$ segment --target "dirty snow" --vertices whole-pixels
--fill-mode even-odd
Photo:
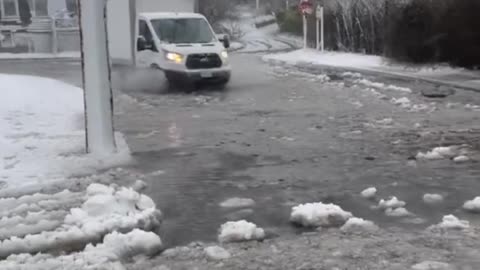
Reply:
[[[394,196],[387,200],[381,199],[378,205],[379,208],[382,209],[386,209],[384,210],[391,208],[389,209],[401,208],[405,206],[406,204],[405,202],[400,200],[396,197]]]
[[[423,199],[423,201],[427,204],[437,204],[443,202],[444,199],[442,195],[438,194],[424,194]]]
[[[461,155],[456,157],[452,160],[457,163],[467,162],[471,159],[469,157],[464,155]]]
[[[51,79],[29,76],[0,74],[0,85],[2,85],[2,97],[0,101],[0,130],[4,131],[0,136],[0,167],[4,168],[0,173],[0,177],[6,184],[2,192],[9,194],[29,189],[35,186],[42,186],[54,183],[65,183],[70,176],[91,174],[103,169],[125,164],[131,161],[130,151],[122,135],[116,134],[118,150],[116,154],[105,156],[90,154],[85,154],[85,136],[83,116],[84,109],[82,89]]]
[[[408,93],[412,93],[412,90],[409,88],[401,87],[393,85],[387,85],[383,83],[375,82],[365,79],[358,79],[354,81],[355,84],[359,84],[368,87],[370,87],[378,89],[388,90],[401,92]]]
[[[360,232],[364,231],[371,232],[378,230],[379,230],[378,226],[376,225],[371,221],[366,220],[359,218],[354,217],[349,219],[348,219],[346,223],[340,228],[341,231],[348,232],[356,232],[360,231]]]
[[[453,268],[449,264],[441,262],[435,261],[425,261],[418,264],[413,265],[411,269],[414,270],[452,270]]]
[[[375,187],[371,187],[366,189],[361,192],[361,195],[363,198],[370,199],[374,198],[377,192],[377,189]]]
[[[227,222],[221,226],[220,231],[218,238],[219,242],[237,242],[255,240],[261,240],[265,238],[265,233],[263,229],[258,227],[253,223],[248,222],[244,220],[234,221]]]
[[[291,212],[290,221],[296,224],[306,227],[319,227],[340,226],[344,224],[347,220],[354,216],[349,212],[347,212],[337,205],[331,204],[324,204],[320,202],[316,203],[311,203],[303,204],[293,207]]]
[[[472,200],[470,200],[464,203],[463,208],[468,211],[473,212],[479,212],[480,214],[480,196],[478,197],[477,197]]]
[[[235,198],[230,198],[220,203],[220,206],[224,208],[238,208],[251,207],[255,205],[255,201],[249,198],[241,198],[233,197]]]
[[[66,269],[73,270],[96,269],[105,269],[118,270],[125,269],[121,262],[132,258],[138,255],[153,255],[160,251],[162,244],[160,237],[153,233],[136,229],[126,234],[122,234],[117,232],[113,232],[105,236],[102,243],[95,246],[90,244],[81,252],[55,257],[48,254],[40,254],[36,255],[22,254],[9,256],[6,260],[0,261],[0,268],[4,270],[24,270],[29,269],[62,270]]]
[[[123,188],[116,189],[99,184],[93,184],[88,187],[84,201],[80,207],[71,209],[57,228],[45,231],[37,229],[35,234],[30,234],[25,236],[19,235],[11,235],[0,242],[0,257],[6,257],[12,254],[31,253],[43,252],[63,247],[67,245],[84,245],[101,238],[105,235],[115,230],[128,231],[137,228],[148,230],[155,228],[159,225],[161,214],[157,209],[153,201],[148,197],[138,193],[131,189]],[[2,203],[14,202],[14,199],[1,200]],[[70,195],[67,190],[62,196]],[[42,218],[40,214],[35,217]],[[42,209],[37,209],[41,214]],[[16,224],[11,224],[15,229]],[[28,197],[22,200],[27,201]]]
[[[212,260],[223,260],[227,259],[231,257],[231,255],[228,251],[221,247],[217,246],[212,246],[205,248],[205,253],[208,258]]]
[[[457,152],[457,147],[453,146],[449,146],[451,147],[437,147],[425,153],[421,152],[417,154],[416,158],[420,160],[430,160],[447,159],[456,156]]]
[[[394,105],[397,105],[403,108],[408,108],[412,107],[412,104],[410,100],[406,97],[402,97],[400,98],[392,98],[391,101]]]
[[[442,222],[436,225],[431,226],[430,228],[433,229],[447,229],[461,230],[470,228],[470,224],[469,221],[463,220],[458,219],[456,216],[452,215],[447,215],[442,218]]]

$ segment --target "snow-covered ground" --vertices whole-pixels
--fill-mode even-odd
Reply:
[[[121,261],[138,254],[151,254],[161,249],[161,240],[157,235],[146,232],[157,227],[161,220],[161,214],[151,199],[130,188],[121,187],[113,183],[112,173],[100,171],[131,162],[130,151],[121,133],[116,135],[118,149],[116,153],[106,155],[86,154],[85,146],[83,90],[55,80],[38,77],[0,74],[0,84],[2,88],[2,98],[0,102],[0,179],[0,258],[7,258],[0,262],[0,269],[122,269]],[[62,251],[80,251],[69,255],[56,256]],[[94,184],[98,180],[104,184]],[[95,246],[88,244],[101,242]]]
[[[105,157],[85,153],[85,139],[83,113],[84,109],[82,89],[55,80],[37,77],[14,75],[0,75],[0,85],[2,85],[2,97],[0,101],[0,140],[0,166],[4,169],[0,170],[0,194],[16,194],[20,191],[39,190],[42,186],[67,181],[70,176],[91,174],[98,170],[120,165],[130,162],[130,153],[127,145],[121,134],[117,134],[118,153]]]

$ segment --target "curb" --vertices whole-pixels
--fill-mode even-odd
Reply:
[[[436,79],[404,74],[399,73],[395,72],[383,71],[365,68],[344,67],[334,66],[322,64],[300,63],[296,64],[291,64],[286,61],[280,60],[265,60],[270,63],[282,64],[292,66],[302,69],[308,70],[313,68],[318,71],[319,70],[329,69],[329,70],[357,72],[363,74],[376,76],[380,75],[392,78],[400,79],[413,80],[421,81],[434,84],[447,86],[480,93],[480,86],[477,87],[455,82],[450,82]]]

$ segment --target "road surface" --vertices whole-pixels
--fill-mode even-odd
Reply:
[[[335,203],[359,217],[371,220],[385,228],[399,227],[411,230],[422,230],[431,224],[438,223],[442,216],[453,213],[474,223],[478,223],[478,218],[461,210],[462,203],[480,194],[478,157],[480,148],[480,114],[472,105],[480,103],[480,95],[456,89],[455,95],[440,99],[428,99],[419,94],[421,90],[432,86],[422,83],[388,80],[384,78],[363,78],[369,80],[411,88],[412,93],[361,84],[349,74],[331,73],[327,82],[325,74],[310,74],[292,68],[273,66],[263,63],[257,54],[236,54],[231,57],[234,73],[232,81],[226,89],[213,89],[208,86],[194,92],[170,88],[159,71],[116,68],[114,76],[116,110],[115,127],[125,134],[136,161],[128,170],[141,176],[148,184],[147,194],[153,198],[165,215],[164,225],[160,232],[167,246],[183,245],[195,240],[215,241],[218,227],[227,220],[245,218],[266,229],[271,237],[293,235],[302,231],[287,223],[292,205],[320,201]],[[81,86],[80,67],[78,62],[18,61],[2,61],[0,65],[0,72],[28,74],[55,78]],[[400,218],[387,217],[380,211],[371,208],[376,203],[360,197],[359,192],[372,185],[379,190],[378,199],[396,196],[407,203],[406,208],[416,216]],[[418,152],[426,152],[437,146],[466,145],[472,160],[464,163],[456,163],[449,159],[430,161],[413,160]],[[254,199],[257,204],[246,211],[222,209],[219,204],[230,197],[242,197]],[[445,197],[445,202],[435,207],[426,205],[422,200],[424,193],[439,193]],[[403,97],[408,98],[411,107],[393,104]]]

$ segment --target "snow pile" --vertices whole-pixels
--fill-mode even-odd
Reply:
[[[234,197],[236,198],[231,198],[226,200],[219,204],[223,208],[238,208],[251,207],[255,205],[255,201],[249,198],[240,198]]]
[[[373,82],[369,80],[365,79],[358,79],[354,81],[355,84],[359,84],[368,87],[370,87],[378,89],[382,89],[386,90],[397,91],[407,93],[412,93],[412,91],[410,88],[406,88],[393,85],[387,85],[383,83]]]
[[[333,204],[324,204],[320,202],[318,203],[309,203],[300,205],[293,207],[291,212],[290,221],[296,224],[306,227],[321,227],[340,226],[344,224],[350,218],[354,216],[349,212],[344,211],[341,207]]]
[[[6,260],[0,261],[0,269],[7,270],[39,269],[58,270],[68,269],[73,270],[96,269],[113,269],[118,270],[125,269],[120,261],[125,261],[138,255],[153,255],[161,250],[162,244],[161,240],[156,234],[136,229],[127,234],[122,234],[117,232],[113,232],[105,236],[102,243],[96,246],[88,245],[82,252],[56,257],[46,254],[31,255],[27,254],[15,255],[9,256]]]
[[[392,125],[394,122],[392,118],[383,118],[385,119],[377,120],[376,122],[377,124],[382,125]]]
[[[112,187],[108,187],[100,184],[93,184],[88,187],[85,201],[81,207],[71,209],[69,214],[65,217],[62,225],[53,231],[44,231],[21,238],[14,236],[0,242],[0,257],[6,257],[12,254],[43,252],[58,249],[67,246],[81,246],[100,239],[105,235],[113,231],[128,231],[138,228],[146,230],[151,230],[159,225],[161,217],[161,213],[156,208],[155,204],[149,197],[140,194],[131,189],[123,188],[116,190]]]
[[[468,211],[473,212],[480,213],[480,196],[478,197],[477,197],[472,200],[470,200],[464,203],[463,208]]]
[[[0,74],[0,85],[2,85],[2,97],[0,101],[0,150],[0,168],[0,179],[6,183],[5,192],[10,193],[20,190],[24,190],[33,186],[41,186],[54,183],[65,183],[70,176],[91,174],[103,169],[125,164],[131,161],[130,151],[124,139],[120,134],[116,135],[118,150],[116,154],[105,156],[93,154],[85,154],[85,136],[83,115],[84,109],[82,89],[51,79],[28,76]]]
[[[352,232],[361,231],[370,232],[375,231],[379,229],[372,221],[365,220],[360,218],[357,218],[353,217],[348,220],[340,229],[341,231],[348,232]]]
[[[448,229],[461,230],[468,229],[470,226],[469,222],[465,220],[461,220],[456,217],[457,216],[452,215],[448,215],[443,217],[442,222],[436,225],[431,226],[430,228],[433,229]]]
[[[375,187],[371,187],[366,189],[361,192],[361,195],[363,198],[370,199],[374,198],[377,192],[377,189]]]
[[[221,247],[217,246],[213,246],[205,248],[205,253],[208,258],[212,260],[223,260],[228,259],[232,256],[231,255],[228,251]]]
[[[218,238],[219,242],[235,242],[255,240],[261,240],[265,238],[265,233],[263,229],[258,227],[255,224],[242,220],[233,222],[231,221],[226,223],[221,226],[220,231]]]
[[[435,160],[452,158],[457,155],[457,147],[453,146],[448,146],[450,147],[437,147],[425,153],[421,152],[417,154],[416,158],[420,160]]]
[[[438,194],[424,194],[423,199],[423,201],[427,204],[437,204],[443,202],[444,199],[442,195]]]

